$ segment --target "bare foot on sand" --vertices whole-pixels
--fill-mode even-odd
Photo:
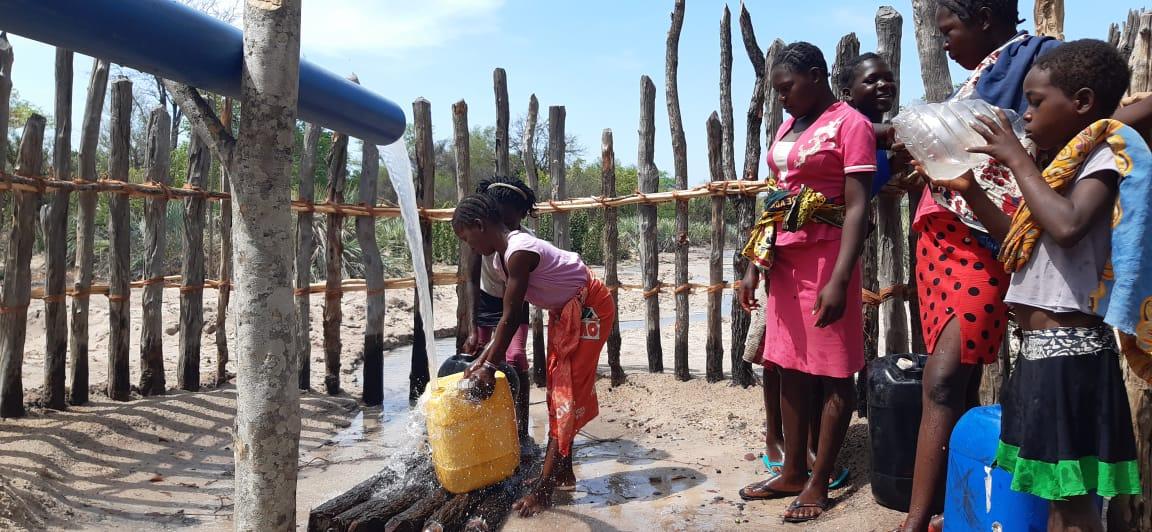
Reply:
[[[513,504],[512,509],[524,518],[531,517],[552,506],[552,487],[550,482],[541,482],[536,488]]]

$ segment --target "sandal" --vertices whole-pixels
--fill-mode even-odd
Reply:
[[[783,466],[783,462],[772,461],[766,454],[761,457],[762,462],[767,469],[769,473],[776,475],[780,474]]]
[[[786,509],[783,521],[787,523],[803,523],[812,521],[819,518],[827,511],[830,506],[830,501],[825,501],[822,503],[801,503],[797,500],[791,503]],[[799,517],[789,516],[788,514],[801,509],[817,509],[821,511],[813,516],[803,517]]]
[[[773,479],[769,479],[740,489],[738,493],[741,499],[746,501],[772,500],[797,496],[800,492],[783,492],[774,490],[767,487],[767,483]],[[752,490],[762,493],[764,495],[751,495]]]
[[[839,475],[829,483],[828,488],[830,490],[836,490],[845,486],[850,478],[850,471],[847,467],[843,467],[840,471]]]

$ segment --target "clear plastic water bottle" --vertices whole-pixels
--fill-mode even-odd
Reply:
[[[967,99],[938,103],[909,106],[893,119],[892,123],[896,130],[897,141],[904,143],[911,155],[921,164],[932,179],[941,180],[955,179],[989,159],[987,155],[967,152],[969,148],[985,145],[985,141],[974,127],[985,127],[976,119],[979,115],[998,121],[997,108],[980,99]],[[1022,118],[1012,109],[1003,109],[1010,126],[1018,138],[1024,137]]]

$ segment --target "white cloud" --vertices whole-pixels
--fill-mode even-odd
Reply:
[[[302,47],[305,53],[338,54],[353,52],[370,52],[387,56],[418,49],[448,45],[460,38],[493,32],[499,28],[497,14],[505,0],[306,0],[303,7],[302,32]]]

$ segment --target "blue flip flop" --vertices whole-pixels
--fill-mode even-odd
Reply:
[[[764,465],[768,470],[770,472],[777,475],[781,472],[783,466],[783,462],[779,462],[771,461],[767,455],[764,455],[760,458]]]
[[[844,487],[847,483],[850,477],[850,470],[846,467],[842,467],[840,473],[834,480],[830,482],[828,486],[829,490],[836,490]]]

